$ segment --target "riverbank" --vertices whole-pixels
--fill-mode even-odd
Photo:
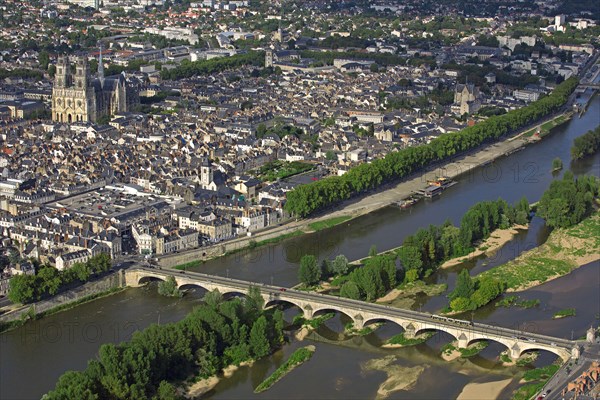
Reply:
[[[242,367],[249,367],[253,365],[254,361],[241,362],[239,365],[230,365],[224,368],[221,372],[221,374],[202,379],[183,387],[180,391],[185,398],[192,399],[196,399],[211,391],[221,380],[223,378],[228,378],[232,376],[235,371]]]
[[[522,291],[563,276],[575,269],[584,265],[600,260],[600,211],[596,213],[574,226],[566,229],[557,229],[552,232],[544,244],[522,254],[514,260],[479,274],[478,279],[490,277],[506,283],[508,292]]]
[[[433,166],[398,183],[384,185],[376,191],[359,198],[348,200],[335,207],[335,210],[310,218],[294,221],[260,232],[256,232],[250,237],[242,237],[208,247],[204,247],[183,252],[179,254],[165,256],[160,258],[159,262],[162,267],[174,267],[184,264],[201,260],[205,261],[248,249],[252,241],[258,243],[273,239],[280,241],[288,238],[291,233],[295,236],[307,234],[315,231],[314,227],[320,227],[322,222],[328,227],[349,222],[354,219],[388,206],[394,202],[407,198],[415,192],[424,189],[427,185],[427,181],[432,180],[440,176],[445,176],[454,179],[479,167],[486,165],[499,158],[511,154],[529,144],[533,142],[522,134],[539,127],[568,113],[564,112],[538,122],[535,126],[520,130],[502,141],[496,142],[455,158],[444,163]],[[281,236],[284,238],[275,239]]]
[[[498,229],[492,232],[489,237],[482,242],[475,250],[465,256],[459,257],[445,261],[439,268],[447,268],[461,264],[464,262],[479,256],[484,255],[488,256],[492,255],[502,247],[512,240],[519,232],[528,229],[528,225],[516,225],[506,229]]]
[[[497,399],[505,388],[513,381],[509,378],[504,380],[482,383],[470,383],[466,385],[458,396],[456,400],[466,400]]]
[[[18,319],[14,319],[7,321],[0,321],[0,333],[2,333],[19,327],[25,325],[28,321],[33,320],[58,313],[59,312],[69,310],[77,306],[105,297],[109,296],[122,291],[126,289],[126,287],[118,287],[114,288],[111,288],[104,291],[88,295],[69,302],[60,304],[52,308],[37,312],[36,309],[36,303],[23,308],[27,311],[19,313]]]

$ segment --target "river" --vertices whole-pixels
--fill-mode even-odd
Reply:
[[[582,118],[575,117],[539,143],[459,178],[459,184],[447,190],[439,199],[419,203],[407,211],[388,207],[327,230],[285,241],[281,243],[210,261],[199,267],[199,271],[288,286],[297,283],[297,267],[301,255],[311,253],[321,258],[344,254],[350,259],[364,257],[373,243],[381,251],[398,246],[406,235],[430,224],[439,224],[448,218],[457,224],[464,212],[475,202],[503,197],[511,203],[525,195],[530,202],[536,201],[556,176],[550,172],[552,159],[559,157],[575,174],[600,173],[600,155],[571,165],[569,152],[573,139],[600,124],[600,98],[596,97]],[[398,355],[395,364],[405,367],[428,365],[412,390],[393,393],[389,398],[454,398],[467,382],[492,380],[517,373],[518,368],[500,368],[495,359],[502,347],[491,344],[481,355],[467,361],[447,364],[440,361],[435,350],[450,339],[439,333],[425,344],[410,349],[382,350],[375,346],[400,331],[387,323],[377,331],[348,347],[316,342],[317,350],[313,359],[261,395],[252,395],[252,389],[300,344],[295,343],[222,381],[210,396],[217,398],[372,398],[385,377],[383,372],[362,370],[364,361],[390,354]],[[85,369],[86,361],[93,357],[102,343],[127,340],[135,330],[144,328],[150,324],[179,320],[199,302],[201,293],[192,293],[179,300],[163,298],[150,288],[132,289],[29,323],[20,328],[0,335],[0,399],[27,399],[38,398],[53,387],[59,376],[68,369]],[[563,337],[582,336],[599,312],[597,299],[600,280],[597,264],[579,268],[568,276],[521,293],[523,298],[538,298],[543,302],[539,307],[527,310],[486,307],[475,312],[474,319],[509,326],[528,324],[525,328]],[[528,247],[542,243],[547,233],[542,220],[535,220],[530,230],[519,235],[492,260],[476,259],[469,266],[475,273],[512,258]],[[324,337],[343,328],[344,316],[337,315],[319,331]],[[569,306],[577,308],[577,316],[560,320],[550,320],[553,311]],[[419,305],[425,310],[433,311],[441,307],[444,296],[420,300]],[[432,279],[453,285],[456,274],[452,269],[434,275]],[[543,352],[538,363],[547,363],[554,358]]]

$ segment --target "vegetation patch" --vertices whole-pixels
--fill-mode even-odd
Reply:
[[[576,314],[576,310],[573,308],[569,308],[561,310],[560,310],[553,315],[553,319],[566,318],[564,317],[575,316]]]
[[[294,317],[292,324],[296,326],[304,326],[309,327],[313,329],[316,329],[322,325],[326,321],[334,317],[336,313],[332,312],[315,317],[311,319],[306,319],[300,314]]]
[[[461,358],[468,358],[477,355],[489,345],[489,341],[478,341],[464,348],[457,348],[457,349],[461,354]]]
[[[267,390],[278,381],[298,366],[307,361],[311,358],[315,350],[314,346],[310,345],[296,350],[288,359],[284,364],[277,368],[274,372],[255,388],[254,393],[260,393]]]
[[[44,399],[91,398],[93,394],[98,394],[98,398],[130,398],[135,399],[176,398],[173,382],[181,382],[193,374],[200,377],[213,376],[224,367],[263,357],[269,354],[283,342],[283,313],[277,309],[263,310],[264,301],[258,288],[250,286],[247,298],[224,301],[219,291],[207,292],[202,304],[194,309],[187,317],[180,321],[161,325],[154,324],[143,330],[134,333],[130,341],[114,344],[105,344],[100,347],[98,354],[83,371],[68,371],[60,377],[54,390],[45,395]]]
[[[536,382],[525,385],[519,388],[513,393],[512,400],[528,400],[541,391],[548,381],[560,368],[556,363],[542,368],[538,368],[525,372],[523,379],[528,382]]]
[[[183,292],[178,289],[177,282],[173,276],[170,276],[164,281],[159,282],[158,287],[158,293],[163,296],[170,297],[183,297]]]
[[[309,224],[310,229],[316,231],[318,231],[329,228],[342,223],[352,218],[349,216],[339,216],[341,217],[336,217],[312,223]]]
[[[394,345],[399,345],[405,347],[417,345],[425,342],[437,333],[433,332],[425,332],[425,333],[418,335],[413,338],[406,338],[404,332],[394,336],[387,341],[387,344]]]
[[[525,366],[532,363],[538,358],[539,354],[538,352],[534,351],[533,352],[529,352],[524,355],[521,356],[515,363],[516,366],[521,366],[519,367]]]
[[[497,307],[509,307],[513,306],[527,309],[539,306],[540,304],[540,299],[527,300],[523,300],[519,298],[519,297],[515,295],[511,295],[506,297],[499,301],[494,305]]]
[[[545,382],[539,382],[537,383],[525,385],[517,389],[513,394],[511,400],[529,400],[545,386]]]
[[[533,369],[525,372],[523,379],[528,382],[532,381],[541,380],[546,380],[553,376],[560,368],[560,366],[556,364],[553,364],[548,366],[540,368]]]
[[[519,257],[512,261],[479,274],[479,279],[490,277],[505,282],[508,291],[522,290],[532,286],[546,281],[551,278],[568,274],[579,265],[575,261],[585,250],[585,256],[593,259],[600,251],[600,214],[596,213],[577,224],[568,228],[556,229],[552,232],[545,243],[537,248],[524,253]]]
[[[173,267],[175,269],[180,270],[184,270],[200,266],[203,262],[202,260],[197,260],[193,261],[178,265]]]
[[[274,181],[278,179],[283,179],[298,174],[309,171],[315,168],[313,164],[297,161],[289,162],[277,160],[278,161],[273,161],[266,164],[261,167],[255,172],[262,181]],[[280,132],[279,136],[281,136]]]

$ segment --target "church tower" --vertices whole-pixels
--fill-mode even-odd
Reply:
[[[71,84],[71,74],[69,62],[68,58],[65,56],[59,56],[56,67],[55,80],[55,84],[54,82],[55,87],[62,88],[69,87]]]
[[[201,187],[207,189],[210,184],[213,180],[213,174],[212,167],[210,161],[205,158],[202,162],[200,169],[200,181]]]
[[[75,85],[76,89],[84,89],[88,87],[89,79],[89,66],[87,62],[84,57],[77,57],[76,62]]]
[[[273,51],[269,49],[265,51],[265,68],[268,68],[273,66]]]

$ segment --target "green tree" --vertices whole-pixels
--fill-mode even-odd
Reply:
[[[35,276],[23,274],[15,275],[10,278],[9,285],[8,298],[14,303],[28,303],[34,300],[36,296],[35,288],[36,284],[36,280]]]
[[[270,353],[270,347],[267,335],[267,321],[264,315],[259,317],[253,325],[250,332],[249,343],[252,355],[255,359],[261,358]]]
[[[178,396],[176,388],[170,383],[164,380],[159,383],[159,385],[156,396],[153,398],[156,400],[176,400],[180,398],[180,396]]]
[[[218,309],[223,300],[223,299],[222,295],[218,289],[215,289],[211,291],[207,291],[203,297],[202,300],[206,305],[213,309]]]
[[[458,275],[456,285],[454,290],[450,293],[449,297],[453,300],[460,297],[470,299],[474,291],[474,283],[469,273],[468,269],[464,268]]]
[[[339,254],[333,261],[333,266],[332,264],[333,273],[336,275],[343,275],[347,274],[349,265],[349,262],[346,256]]]
[[[328,150],[325,155],[325,158],[329,161],[336,161],[337,159],[336,153],[334,151],[330,150]]]
[[[421,254],[418,248],[414,246],[410,245],[404,245],[398,250],[398,255],[401,263],[405,270],[407,275],[409,270],[415,270],[417,277],[420,277],[423,265],[423,262],[421,258]]]
[[[372,245],[369,250],[368,256],[371,257],[373,257],[377,255],[378,253],[376,245]]]
[[[308,286],[315,285],[320,281],[321,275],[321,271],[317,264],[317,258],[313,255],[304,255],[301,259],[299,271],[299,281]]]
[[[340,290],[340,296],[356,300],[360,300],[362,298],[359,287],[358,286],[354,281],[346,281],[342,286]]]
[[[169,297],[182,297],[182,292],[178,288],[177,282],[173,276],[169,276],[166,280],[159,283],[158,286],[158,294]]]
[[[44,294],[55,295],[60,287],[62,282],[59,271],[53,267],[48,266],[39,270],[36,278],[40,281],[39,288],[40,292]]]

